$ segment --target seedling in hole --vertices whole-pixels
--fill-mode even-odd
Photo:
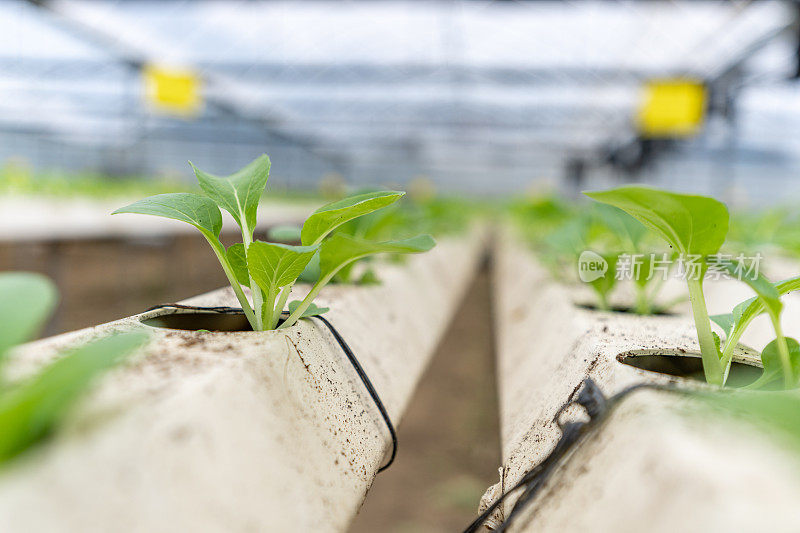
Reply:
[[[122,360],[136,349],[141,347],[148,338],[142,331],[116,334],[97,339],[64,353],[54,362],[35,375],[12,383],[0,380],[0,464],[15,457],[48,435],[56,428],[79,398],[83,395],[96,377]],[[10,349],[16,345],[30,340],[45,322],[56,302],[56,289],[48,279],[38,274],[13,272],[0,274],[0,367],[8,356]]]
[[[302,226],[299,245],[254,241],[253,236],[259,202],[267,183],[271,161],[265,154],[232,175],[217,177],[192,166],[204,195],[189,193],[175,193],[152,196],[117,210],[113,214],[124,213],[147,214],[180,220],[196,227],[210,244],[252,328],[257,331],[291,327],[299,318],[320,314],[326,310],[316,306],[313,301],[322,289],[341,270],[361,258],[382,253],[400,254],[426,252],[436,245],[430,235],[418,235],[408,239],[377,242],[339,234],[334,231],[347,222],[389,206],[401,198],[405,193],[394,191],[378,191],[352,196],[326,205],[313,212]],[[288,303],[289,317],[279,325],[279,321],[293,287],[301,273],[316,256],[319,260],[320,270],[319,277],[304,300]],[[242,242],[225,249],[219,238],[222,227],[221,208],[229,212],[241,229]],[[252,301],[247,298],[243,287],[250,288]]]
[[[619,285],[616,270],[622,252],[630,257],[630,268],[636,296],[634,311],[639,314],[647,315],[657,310],[655,300],[662,280],[657,276],[650,276],[650,255],[642,253],[647,230],[641,223],[620,209],[609,205],[597,204],[594,209],[584,211],[569,218],[558,217],[559,223],[554,227],[550,224],[550,233],[538,243],[538,248],[544,247],[547,251],[543,259],[558,276],[561,270],[573,268],[577,261],[579,270],[586,268],[585,254],[594,258],[602,263],[605,268],[603,275],[590,280],[581,275],[581,279],[593,289],[597,297],[597,307],[601,310],[610,310],[610,296]],[[522,220],[528,222],[524,227],[541,225],[535,210],[526,210]]]
[[[776,372],[782,376],[785,388],[796,387],[800,372],[793,369],[800,367],[800,349],[794,339],[787,339],[783,334],[780,322],[782,307],[779,290],[762,276],[752,279],[747,276],[741,278],[758,294],[755,298],[739,306],[726,318],[716,318],[728,334],[723,350],[719,337],[712,331],[703,291],[703,280],[708,267],[708,256],[717,254],[724,242],[728,231],[729,215],[725,205],[714,199],[701,196],[674,193],[641,186],[626,186],[610,190],[584,193],[597,201],[615,206],[631,215],[666,241],[673,249],[684,257],[695,257],[699,259],[697,275],[686,276],[706,380],[712,384],[723,385],[727,378],[735,346],[744,329],[756,315],[765,312],[769,315],[777,338],[762,351],[765,374]],[[731,273],[735,272],[736,264],[728,262],[716,263]]]

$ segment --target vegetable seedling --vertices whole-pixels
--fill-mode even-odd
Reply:
[[[381,253],[418,253],[430,250],[436,244],[430,235],[419,235],[408,239],[378,242],[336,234],[335,230],[347,222],[387,207],[401,198],[405,193],[396,191],[375,191],[349,197],[323,206],[310,215],[303,225],[299,235],[300,245],[294,245],[257,241],[253,238],[259,202],[268,181],[270,159],[263,155],[230,176],[217,177],[192,166],[204,195],[189,193],[162,194],[144,199],[117,210],[112,214],[129,213],[153,215],[183,221],[196,227],[210,244],[253,330],[259,331],[291,327],[300,318],[322,313],[322,309],[313,304],[313,300],[338,272],[359,259]],[[280,324],[280,318],[295,283],[311,261],[319,259],[320,271],[317,281],[302,301],[289,303],[290,316]],[[229,212],[241,230],[242,242],[225,249],[219,238],[222,227],[221,208]],[[244,287],[249,288],[252,301],[245,294]]]
[[[728,210],[723,203],[709,197],[674,193],[641,186],[626,186],[606,191],[586,192],[586,195],[600,202],[615,206],[628,213],[665,240],[670,247],[686,258],[696,258],[699,267],[694,274],[686,277],[706,380],[711,384],[724,385],[728,374],[734,348],[743,329],[756,314],[768,312],[776,334],[775,345],[770,344],[761,356],[765,367],[774,368],[773,359],[780,360],[786,388],[796,386],[797,378],[793,376],[791,342],[784,337],[780,323],[780,314],[782,307],[777,289],[762,276],[752,279],[746,276],[742,278],[757,294],[755,299],[737,307],[728,319],[717,319],[729,333],[724,350],[720,350],[720,338],[712,331],[703,291],[703,280],[708,267],[708,257],[718,253],[726,238],[729,222]],[[717,262],[724,269],[734,273],[736,265],[731,262]]]

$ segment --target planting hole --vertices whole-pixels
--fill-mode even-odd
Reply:
[[[244,313],[181,312],[141,319],[142,323],[151,327],[194,331],[201,330],[220,332],[253,331]]]
[[[611,308],[607,310],[601,310],[597,305],[590,303],[575,303],[576,307],[587,310],[594,311],[612,312],[616,313],[637,314],[635,308],[628,306],[611,306]],[[661,309],[657,309],[646,315],[639,315],[642,316],[674,316],[676,313]]]
[[[702,360],[699,354],[687,353],[676,353],[629,352],[618,356],[617,360],[622,363],[642,370],[705,382]],[[729,376],[726,384],[733,387],[746,385],[755,381],[763,373],[761,368],[747,363],[734,361],[731,365]]]

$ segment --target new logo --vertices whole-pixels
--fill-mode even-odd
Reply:
[[[608,269],[608,263],[602,256],[590,250],[586,250],[581,253],[578,260],[578,275],[582,282],[589,283],[605,276]]]

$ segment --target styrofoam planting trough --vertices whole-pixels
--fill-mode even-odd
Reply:
[[[562,434],[553,418],[561,406],[574,398],[587,376],[609,396],[635,383],[681,383],[686,386],[698,386],[698,382],[636,368],[620,362],[620,356],[632,353],[672,353],[678,356],[700,354],[688,305],[673,316],[648,316],[590,311],[575,304],[582,300],[583,292],[555,282],[525,244],[506,232],[495,245],[493,267],[494,297],[503,466],[500,470],[501,482],[487,490],[481,508],[517,482],[523,474],[545,459]],[[638,500],[653,505],[663,503],[666,510],[679,501],[678,485],[708,488],[707,498],[724,498],[733,505],[765,505],[764,509],[772,509],[768,495],[744,494],[739,486],[726,488],[727,477],[716,477],[719,461],[705,469],[700,463],[676,472],[673,478],[648,477],[647,471],[637,467],[649,461],[659,465],[663,458],[680,465],[689,465],[696,450],[710,454],[716,441],[706,435],[703,425],[686,429],[673,417],[662,416],[664,405],[674,405],[677,399],[660,393],[654,402],[658,408],[654,412],[622,411],[602,426],[597,439],[621,448],[608,450],[608,462],[597,468],[586,482],[606,495],[606,507],[585,508],[577,494],[588,498],[588,493],[570,493],[572,480],[554,480],[560,497],[576,504],[572,507],[538,499],[533,502],[538,519],[527,522],[521,519],[514,530],[582,530],[579,524],[589,524],[601,514],[626,515],[628,495],[605,493],[605,478],[592,476],[610,475],[614,468],[622,469],[626,491],[637,494]],[[707,283],[707,295],[712,304],[710,310],[729,311],[733,305],[751,296],[746,287],[727,282]],[[692,513],[675,513],[665,517],[665,524],[675,530],[687,530],[702,522],[692,522]],[[690,510],[703,513],[703,523],[723,524],[722,508],[698,504]],[[564,468],[591,469],[592,453],[577,452]],[[741,449],[720,454],[721,460],[733,460],[740,455],[758,455],[764,448],[753,447]],[[739,349],[734,360],[758,364],[758,354]],[[502,520],[516,500],[510,496],[493,519]],[[788,306],[783,321],[798,323],[797,305]],[[756,329],[749,342],[769,341],[768,331]],[[624,444],[632,431],[647,447]],[[765,468],[759,482],[768,485],[775,468]],[[551,505],[562,513],[554,523],[543,518],[557,512],[546,506]],[[774,490],[780,489],[787,478],[779,475]],[[627,452],[637,465],[627,467]],[[800,486],[793,485],[794,497],[800,496]],[[755,465],[761,464],[760,458],[752,457]],[[642,530],[643,523],[630,522]],[[655,424],[643,423],[655,419]]]
[[[386,426],[346,357],[328,330],[318,320],[303,320],[286,331],[217,333],[152,328],[153,342],[134,360],[108,375],[53,441],[11,465],[0,477],[0,531],[229,531],[343,531],[354,515],[391,445]],[[375,386],[394,423],[398,423],[416,383],[476,269],[484,248],[482,231],[461,238],[443,239],[431,253],[410,257],[405,264],[381,264],[378,272],[383,284],[369,287],[327,286],[317,301],[332,308],[327,317],[354,351]],[[18,350],[13,375],[23,375],[54,355],[55,350],[100,333],[142,327],[139,320],[172,311],[159,310],[27,345]],[[191,299],[187,303],[205,306],[236,305],[232,292],[226,289]]]
[[[797,459],[797,452],[754,430],[725,418],[716,418],[714,413],[697,411],[696,406],[672,393],[641,391],[631,394],[562,461],[538,494],[512,522],[509,532],[574,532],[661,533],[759,532],[764,531],[789,533],[800,531],[800,511],[796,502],[800,494],[800,470]]]

